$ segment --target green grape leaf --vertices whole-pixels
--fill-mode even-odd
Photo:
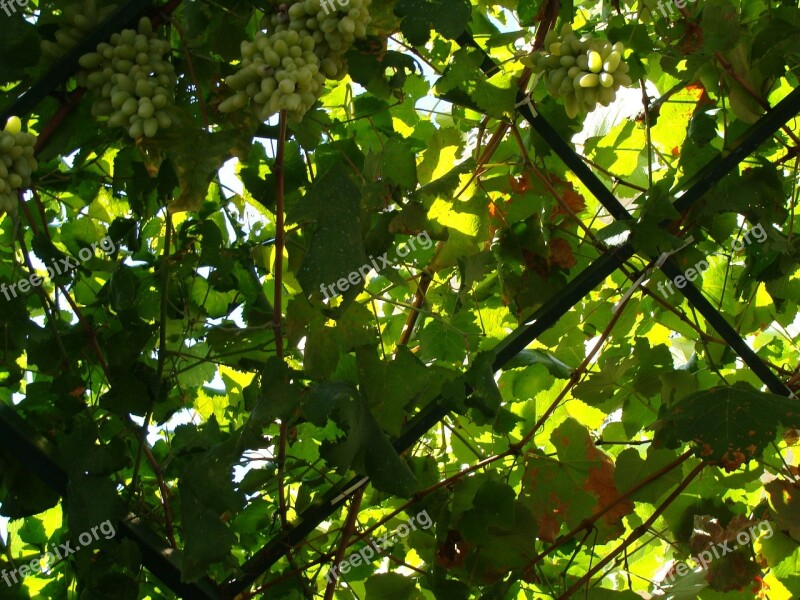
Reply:
[[[557,449],[557,459],[539,454],[530,457],[526,462],[520,498],[536,517],[538,524],[538,538],[552,542],[557,538],[563,524],[572,529],[603,507],[616,502],[615,507],[604,514],[596,523],[599,541],[614,539],[622,529],[622,518],[633,511],[633,504],[628,500],[619,500],[621,495],[614,480],[615,474],[614,464],[609,457],[597,449],[587,430],[574,419],[569,418],[553,431],[550,441]]]
[[[722,466],[726,471],[734,471],[752,459],[760,458],[764,450],[775,438],[780,427],[797,427],[800,423],[800,408],[797,401],[771,393],[758,391],[747,383],[738,382],[728,387],[717,387],[691,394],[668,408],[663,406],[659,420],[654,426],[656,433],[655,442],[670,447],[678,447],[678,442],[691,442],[698,458],[710,464]]]
[[[471,5],[465,0],[398,0],[394,7],[395,14],[402,18],[401,27],[404,36],[414,45],[425,44],[430,38],[432,28],[446,38],[453,39],[463,32],[469,20],[471,12]]]
[[[358,271],[359,267],[369,263],[365,253],[361,234],[359,201],[360,193],[342,166],[336,166],[315,181],[303,203],[296,211],[290,214],[293,220],[302,221],[313,219],[316,224],[309,246],[296,277],[307,295],[320,291],[321,286],[329,286],[343,281],[335,291],[351,286],[347,276]],[[363,285],[363,281],[353,286]]]
[[[326,389],[326,401],[331,410],[330,416],[345,434],[345,439],[334,442],[323,442],[320,453],[331,465],[344,472],[351,469],[363,475],[369,476],[374,486],[379,489],[405,497],[415,493],[417,485],[416,479],[406,463],[397,453],[371,413],[362,395],[354,391],[347,391],[346,387],[336,386],[330,390],[333,396]],[[321,415],[321,411],[314,409],[314,414],[318,420]]]

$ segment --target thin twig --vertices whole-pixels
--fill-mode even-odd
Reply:
[[[334,567],[341,562],[348,547],[348,541],[355,529],[355,524],[365,489],[363,486],[354,494],[351,504],[340,542],[334,557],[333,565],[330,579],[326,587],[324,600],[332,600],[337,584],[339,574]]]

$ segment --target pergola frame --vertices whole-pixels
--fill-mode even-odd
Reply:
[[[228,600],[247,590],[279,560],[302,541],[370,480],[357,476],[333,486],[299,516],[294,525],[280,532],[241,566],[242,576],[219,584],[206,579],[191,583],[182,583],[179,555],[158,535],[140,522],[136,515],[130,514],[117,526],[120,532],[139,546],[145,567],[179,597],[201,600]],[[635,254],[630,241],[606,251],[531,315],[513,332],[494,348],[493,371],[500,370]],[[763,143],[800,112],[800,91],[799,87],[770,110],[735,143],[729,154],[713,160],[687,182],[670,192],[677,200],[672,204],[679,213],[689,209]],[[132,0],[117,11],[0,114],[0,124],[13,115],[22,116],[30,112],[48,95],[71,78],[78,68],[78,59],[117,32],[131,24],[152,4],[152,0]],[[0,404],[0,448],[22,460],[29,470],[60,496],[67,498],[67,472],[59,463],[52,445],[25,422],[10,406]],[[555,153],[616,220],[632,220],[631,215],[576,152],[531,105],[521,90],[517,98],[517,112],[550,146]],[[681,292],[772,393],[788,396],[795,396],[756,354],[735,330],[690,281]],[[422,409],[393,443],[398,454],[406,452],[450,412],[436,399]],[[682,273],[670,258],[658,265],[658,257],[649,256],[670,280]],[[464,33],[457,40],[460,45],[481,50],[469,33]],[[498,68],[484,52],[483,72],[489,73]],[[180,0],[172,0],[166,8],[170,12],[180,4]],[[83,93],[78,89],[73,101],[78,102]]]

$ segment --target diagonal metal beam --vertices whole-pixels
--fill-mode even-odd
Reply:
[[[752,135],[740,146],[728,155],[706,166],[674,206],[682,210],[691,206],[713,187],[716,177],[721,178],[741,162],[776,130],[800,111],[800,88],[796,89],[763,119],[754,125]],[[690,281],[681,292],[689,301],[773,393],[787,396],[793,394],[747,344],[730,324]],[[528,105],[523,104],[519,113],[549,142],[553,139],[552,145],[557,154],[575,171],[584,184],[592,184],[592,188],[598,189],[597,198],[606,209],[620,220],[629,220],[633,217],[588,168],[579,157],[540,115],[534,115]],[[683,273],[673,260],[669,259],[660,267],[671,280]]]

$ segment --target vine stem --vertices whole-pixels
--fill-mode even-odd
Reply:
[[[335,570],[335,566],[339,564],[342,560],[346,551],[349,546],[348,541],[355,530],[356,519],[359,512],[362,499],[366,488],[362,486],[354,495],[351,504],[340,542],[333,560],[332,575],[326,587],[324,600],[332,600],[337,586],[338,574]]]
[[[165,231],[161,267],[161,289],[160,314],[159,348],[156,380],[161,384],[166,363],[167,351],[166,329],[167,325],[168,294],[169,272],[168,267],[172,242],[172,223],[171,214],[165,205]],[[150,452],[147,459],[156,474],[161,492],[164,499],[165,527],[168,539],[173,547],[178,548],[174,536],[174,531],[171,508],[167,501],[168,490],[161,476],[161,466],[155,461],[155,457]],[[140,439],[129,490],[129,498],[133,495],[136,489],[142,454],[147,454],[151,450],[147,447],[146,434],[152,415],[152,403],[151,408],[146,412],[142,427],[143,434]]]
[[[275,337],[276,355],[279,360],[284,361],[284,352],[282,332],[282,296],[283,256],[285,245],[285,227],[284,206],[285,184],[285,149],[287,138],[287,114],[285,110],[281,110],[279,114],[279,132],[277,143],[274,171],[276,181],[275,185],[276,197],[275,220],[276,226],[274,276],[273,328]],[[280,426],[277,457],[278,479],[279,518],[282,529],[288,527],[288,509],[285,484],[285,470],[288,430],[287,419],[281,419]],[[287,558],[291,567],[295,569],[295,564],[291,549],[287,550]],[[311,598],[311,592],[304,586],[304,590],[307,597]]]
[[[72,111],[76,108],[87,91],[86,88],[77,88],[68,95],[64,103],[60,105],[58,110],[54,116],[50,119],[38,135],[34,150],[37,155],[42,149]]]
[[[688,486],[705,467],[704,463],[698,464],[654,512],[647,520],[635,529],[610,553],[589,570],[586,574],[581,577],[563,594],[557,600],[564,600],[568,598],[590,580],[592,576],[598,572],[610,562],[619,554],[644,534],[670,505]]]
[[[279,130],[274,171],[276,179],[276,207],[275,211],[276,223],[274,278],[273,326],[275,336],[276,352],[278,359],[282,361],[284,357],[282,333],[282,294],[283,256],[285,241],[284,199],[285,177],[284,169],[287,128],[287,116],[285,110],[281,110],[279,116]],[[287,518],[287,509],[286,494],[284,482],[285,474],[286,449],[288,430],[286,420],[281,418],[278,453],[278,480],[279,510],[281,526],[286,527],[288,523]]]

